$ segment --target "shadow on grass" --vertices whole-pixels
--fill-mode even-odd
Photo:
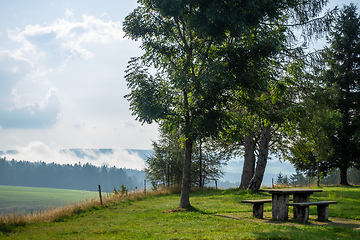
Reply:
[[[256,223],[260,223],[276,225],[293,226],[302,226],[317,227],[321,226],[323,227],[342,228],[346,228],[356,230],[360,230],[360,222],[359,220],[332,218],[329,221],[323,222],[314,219],[317,217],[313,216],[307,223],[301,223],[294,219],[290,219],[286,221],[274,220],[269,217],[269,215],[261,219],[249,216],[250,213],[225,213],[223,214],[214,214],[214,216],[219,217],[236,220],[247,221]]]

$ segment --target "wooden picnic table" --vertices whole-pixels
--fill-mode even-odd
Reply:
[[[263,189],[259,191],[263,192],[267,192],[272,194],[272,217],[273,219],[282,220],[287,220],[288,218],[288,208],[287,204],[289,203],[289,196],[292,195],[293,197],[293,202],[295,203],[308,202],[310,201],[310,195],[314,193],[315,192],[322,192],[322,190],[318,189],[299,189],[290,188],[286,189]],[[294,207],[294,217],[296,218],[298,214],[298,210],[297,207]]]

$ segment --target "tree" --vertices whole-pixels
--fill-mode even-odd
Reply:
[[[210,139],[206,139],[201,141],[198,141],[193,150],[194,156],[194,162],[192,170],[192,181],[193,185],[196,185],[200,187],[203,187],[212,180],[218,181],[224,174],[223,169],[229,159],[229,156],[226,151],[224,153],[219,147],[216,141]]]
[[[169,187],[171,186],[180,185],[182,181],[183,161],[184,153],[184,149],[182,146],[180,131],[178,129],[172,132],[171,134],[167,132],[166,128],[160,125],[159,128],[160,137],[158,141],[153,141],[153,149],[154,153],[145,159],[146,165],[145,170],[147,179],[149,179],[154,187],[161,185]]]
[[[295,174],[290,175],[289,179],[289,183],[291,186],[300,187],[304,186],[308,184],[308,180],[304,177],[304,175],[298,170],[297,169]]]
[[[276,184],[283,184],[284,178],[284,177],[281,172],[277,175]]]
[[[335,108],[339,110],[341,117],[340,121],[341,125],[337,128],[335,133],[331,137],[331,144],[334,150],[334,154],[328,158],[329,169],[340,168],[340,184],[344,185],[348,185],[347,174],[349,168],[354,167],[360,167],[360,147],[359,143],[360,139],[360,18],[357,12],[357,7],[353,4],[348,5],[343,8],[329,35],[328,42],[330,43],[330,47],[325,48],[323,55],[324,60],[328,67],[324,73],[324,78],[327,84],[338,88],[339,92],[338,102]]]
[[[357,144],[359,141],[358,135],[359,129],[359,90],[358,86],[359,72],[359,42],[360,32],[359,18],[356,13],[356,8],[353,4],[346,7],[341,11],[340,16],[334,23],[328,39],[331,46],[322,51],[320,62],[314,66],[315,71],[311,74],[307,74],[307,86],[301,94],[305,96],[298,97],[303,102],[304,110],[293,139],[292,146],[290,150],[292,157],[287,159],[294,163],[296,168],[303,171],[309,176],[317,176],[318,184],[320,183],[320,179],[333,172],[336,168],[340,169],[340,183],[347,186],[347,171],[349,167],[359,166],[359,157],[360,149]]]
[[[291,156],[287,159],[294,164],[296,169],[304,172],[310,177],[317,177],[318,186],[321,178],[322,178],[332,171],[329,165],[329,159],[334,155],[334,149],[331,144],[331,136],[336,133],[336,129],[340,126],[340,113],[335,109],[331,108],[335,106],[337,95],[335,89],[331,87],[327,87],[322,83],[317,82],[313,85],[314,89],[308,90],[306,97],[304,98],[303,111],[295,131],[293,132],[292,141],[292,146],[289,148]]]
[[[168,133],[165,127],[160,125],[159,129],[160,137],[158,141],[153,141],[153,146],[154,154],[146,159],[146,168],[145,168],[147,179],[149,179],[154,187],[161,185],[169,187],[170,186],[180,185],[182,176],[184,150],[183,145],[182,136],[179,130]],[[218,180],[223,174],[222,168],[226,163],[228,156],[220,151],[214,142],[207,141],[204,143],[201,141],[197,141],[193,146],[193,163],[191,166],[191,185],[202,187],[211,180]]]
[[[274,49],[278,49],[278,36],[272,34],[270,24],[283,17],[282,12],[295,2],[273,1],[250,2],[246,1],[225,1],[211,0],[207,1],[167,0],[139,0],[140,6],[127,16],[124,23],[124,31],[129,38],[142,41],[141,47],[145,52],[141,58],[133,58],[129,63],[126,73],[126,79],[131,92],[126,97],[130,102],[130,108],[139,121],[149,123],[156,121],[172,127],[179,128],[184,135],[185,143],[185,152],[181,198],[179,207],[186,208],[191,207],[189,201],[191,161],[193,145],[196,140],[217,135],[227,125],[229,118],[228,108],[235,88],[239,89],[243,86],[245,94],[251,94],[247,89],[255,89],[264,84],[265,78],[251,78],[246,69],[265,63],[255,60],[272,54]],[[255,36],[259,37],[258,45],[248,41]],[[151,65],[156,69],[156,74],[150,74],[148,69]]]

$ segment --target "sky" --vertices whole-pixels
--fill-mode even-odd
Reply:
[[[125,38],[122,29],[124,19],[137,5],[136,0],[104,0],[100,1],[90,0],[85,1],[75,0],[14,0],[10,1],[0,0],[0,150],[18,150],[16,156],[11,154],[6,157],[20,160],[68,163],[74,163],[79,160],[58,150],[74,148],[88,149],[109,148],[115,149],[116,156],[109,156],[100,163],[113,164],[120,167],[142,168],[143,164],[138,156],[131,155],[123,149],[152,149],[151,143],[158,138],[157,124],[141,125],[132,115],[127,101],[123,96],[129,93],[124,78],[124,71],[131,57],[143,54],[139,47],[140,43]],[[329,8],[339,4],[349,4],[351,0],[330,0]]]

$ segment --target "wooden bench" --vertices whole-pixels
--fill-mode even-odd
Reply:
[[[309,206],[315,205],[317,206],[318,220],[319,221],[326,221],[328,220],[329,208],[329,204],[336,204],[339,202],[335,201],[318,201],[316,202],[308,202],[292,203],[288,203],[287,206],[293,206],[294,208],[294,218],[295,218],[299,221],[305,223],[308,221],[309,215]],[[297,211],[297,213],[295,216],[295,211]]]
[[[272,199],[259,199],[257,200],[244,200],[240,202],[245,203],[249,203],[253,204],[253,217],[260,218],[258,219],[263,219],[263,209],[264,203],[267,203],[272,202]]]
[[[272,202],[272,199],[258,199],[256,200],[243,200],[240,202],[245,203],[249,203],[253,204],[253,217],[260,218],[258,219],[263,219],[263,209],[264,203],[268,203]],[[289,199],[289,201],[292,201],[294,199]]]

